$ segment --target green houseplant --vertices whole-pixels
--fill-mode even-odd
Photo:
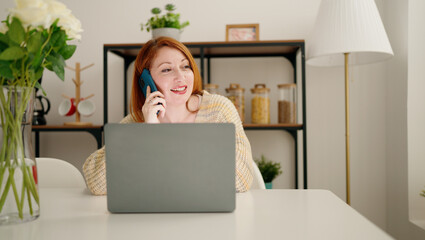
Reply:
[[[266,188],[271,190],[272,186],[272,181],[278,176],[283,173],[282,172],[280,163],[277,163],[269,160],[263,155],[261,155],[261,159],[260,160],[256,159],[255,162],[257,164],[262,176],[265,183],[266,183]]]
[[[141,23],[141,28],[142,32],[145,28],[149,32],[151,29],[153,34],[153,38],[160,36],[168,35],[168,36],[176,38],[178,40],[181,30],[190,24],[188,21],[180,22],[180,13],[173,13],[176,9],[175,5],[171,4],[167,4],[165,7],[166,13],[161,16],[161,8],[154,8],[150,11],[153,15],[145,24]]]
[[[39,81],[45,68],[54,72],[60,79],[64,80],[64,74],[65,60],[72,57],[77,47],[66,42],[72,39],[80,39],[81,25],[79,20],[74,17],[69,9],[63,4],[54,0],[15,0],[17,6],[9,11],[9,16],[0,24],[0,117],[1,124],[0,145],[0,224],[18,223],[35,219],[39,216],[39,199],[37,183],[37,170],[31,142],[31,122],[33,107],[34,87],[41,88]]]

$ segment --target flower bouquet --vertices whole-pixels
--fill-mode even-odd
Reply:
[[[71,57],[76,49],[76,45],[68,45],[68,41],[74,39],[80,39],[79,33],[82,32],[80,21],[73,16],[68,8],[63,4],[54,0],[15,0],[17,6],[9,11],[9,16],[0,24],[0,84],[0,121],[1,125],[0,144],[0,224],[6,224],[27,221],[37,218],[39,214],[39,199],[37,183],[37,171],[31,141],[31,122],[33,107],[34,87],[42,89],[39,82],[45,68],[54,72],[60,79],[64,80],[64,74],[65,60]]]

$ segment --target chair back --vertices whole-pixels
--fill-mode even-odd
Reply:
[[[251,188],[252,189],[266,189],[264,181],[260,171],[256,163],[254,161],[252,164],[252,168],[253,182]]]
[[[36,158],[37,169],[38,183],[39,187],[48,188],[59,188],[86,187],[86,185],[83,176],[77,168],[71,164],[63,160],[54,158]]]

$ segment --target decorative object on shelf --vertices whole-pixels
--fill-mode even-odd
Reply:
[[[83,82],[80,77],[82,71],[94,65],[94,63],[87,66],[81,68],[79,62],[77,62],[75,68],[67,66],[65,67],[69,69],[75,71],[75,79],[72,79],[75,85],[75,98],[70,97],[64,94],[61,95],[66,99],[61,102],[59,106],[58,111],[61,116],[72,116],[75,112],[76,117],[75,122],[65,122],[64,125],[73,126],[90,126],[93,124],[90,122],[81,122],[81,115],[87,117],[92,115],[96,109],[94,103],[88,99],[94,96],[94,93],[84,98],[80,98],[81,86]]]
[[[187,21],[180,23],[180,14],[172,12],[177,8],[172,4],[168,4],[164,7],[167,12],[164,15],[160,16],[161,10],[160,8],[152,8],[151,13],[155,15],[149,19],[146,24],[141,23],[141,28],[142,32],[145,28],[148,32],[152,29],[152,38],[156,38],[161,36],[165,36],[173,38],[180,41],[180,35],[183,29],[184,28],[189,25],[189,22]]]
[[[0,225],[24,222],[36,219],[40,213],[40,206],[37,182],[37,170],[31,142],[31,124],[33,112],[34,88],[42,88],[38,81],[42,75],[45,67],[54,72],[60,79],[64,80],[64,72],[65,60],[71,57],[76,49],[76,45],[67,45],[67,40],[80,38],[81,27],[80,23],[62,3],[51,0],[47,1],[39,0],[29,0],[25,1],[16,1],[17,6],[9,11],[7,19],[0,24],[0,82],[2,87],[0,91],[1,148],[0,155]]]
[[[208,93],[213,94],[219,94],[219,85],[217,84],[206,84],[205,83],[204,88]]]
[[[32,125],[46,125],[47,123],[45,116],[49,112],[50,108],[50,103],[49,99],[41,95],[39,95],[35,97],[34,110],[33,116]],[[44,103],[43,101],[44,99]]]
[[[270,89],[265,86],[267,85],[263,84],[255,84],[255,86],[251,91],[253,95],[251,106],[251,119],[252,123],[257,124],[270,124],[270,100],[269,95]]]
[[[47,123],[45,116],[50,110],[50,101],[45,96],[39,95],[38,96],[38,92],[40,89],[36,87],[35,90],[35,98],[33,116],[32,121],[32,125],[46,125]],[[38,83],[41,87],[42,78],[38,79]]]
[[[229,24],[227,25],[226,26],[226,41],[259,41],[259,24]]]
[[[272,181],[278,176],[283,173],[282,172],[280,163],[277,163],[269,160],[263,155],[261,155],[261,160],[256,159],[255,162],[257,165],[260,171],[265,183],[266,187],[266,189],[272,189]]]
[[[278,110],[278,123],[289,123],[293,124],[296,123],[296,84],[292,83],[288,84],[279,84],[278,87],[279,91]]]
[[[346,147],[346,202],[350,205],[350,155],[349,142],[350,138],[349,129],[349,92],[348,69],[348,64],[365,64],[387,59],[394,55],[377,8],[374,0],[351,0],[347,1],[335,0],[322,0],[319,10],[315,25],[307,43],[307,63],[312,65],[321,66],[332,66],[345,65],[345,111]]]
[[[227,94],[227,96],[232,102],[235,106],[237,110],[242,122],[245,122],[245,102],[244,93],[245,89],[240,87],[240,85],[238,84],[231,83],[229,87],[225,89]]]

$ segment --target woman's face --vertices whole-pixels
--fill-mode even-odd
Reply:
[[[194,75],[188,60],[183,53],[176,49],[166,46],[159,49],[156,56],[153,60],[150,71],[156,85],[159,91],[164,94],[168,106],[175,105],[185,104],[191,95],[192,91],[193,91]]]

